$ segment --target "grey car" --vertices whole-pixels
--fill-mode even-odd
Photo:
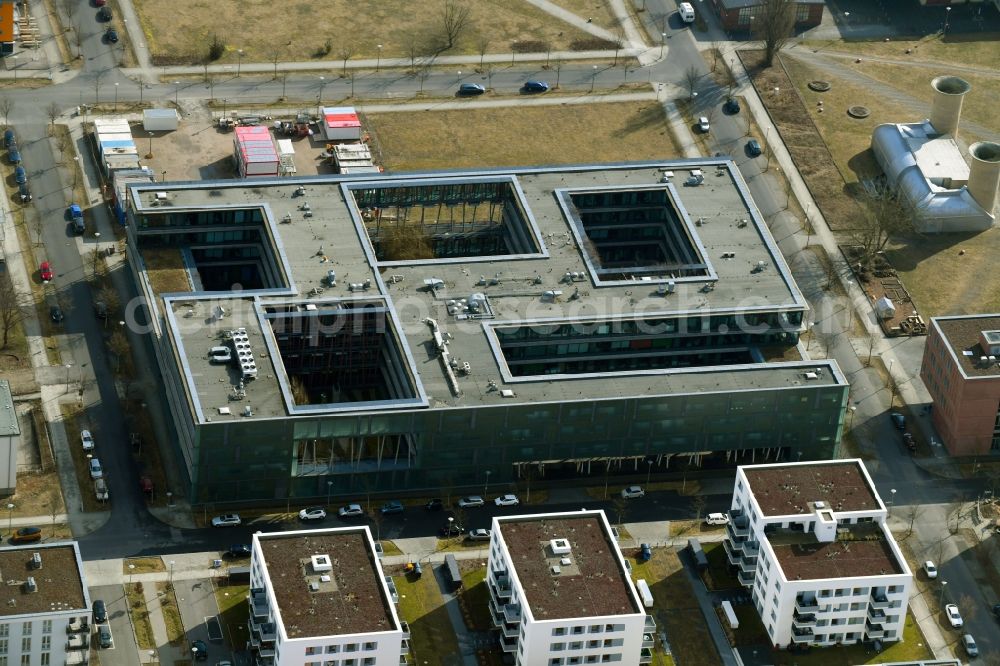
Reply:
[[[98,638],[100,647],[105,649],[112,647],[112,635],[109,626],[104,624],[98,626]]]
[[[962,643],[967,655],[971,658],[978,657],[979,655],[978,647],[972,635],[970,634],[964,634],[962,637]]]

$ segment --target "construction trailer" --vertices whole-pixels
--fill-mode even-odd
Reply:
[[[118,222],[124,226],[127,222],[125,211],[128,186],[138,184],[151,183],[155,181],[154,174],[150,167],[141,167],[137,169],[118,170],[111,173],[111,183],[112,199],[110,205]]]
[[[293,142],[289,139],[277,139],[279,162],[279,173],[282,175],[293,175],[297,172],[294,161],[294,156],[295,152]]]
[[[360,141],[362,136],[361,122],[354,107],[323,107],[322,112],[322,126],[325,139],[339,141]]]
[[[239,126],[234,129],[234,157],[238,174],[240,178],[276,176],[279,174],[280,160],[267,126],[255,125],[253,126]]]
[[[328,144],[326,148],[338,172],[346,174],[357,173],[378,173],[382,170],[374,164],[370,148],[367,143],[349,143],[347,144]]]
[[[143,129],[147,131],[166,131],[177,130],[179,123],[179,116],[176,110],[171,108],[155,108],[143,110]]]
[[[99,118],[94,120],[94,130],[95,142],[100,163],[105,175],[110,178],[113,171],[136,169],[140,167],[138,151],[132,135],[131,128],[127,120],[123,118],[115,118],[103,119]]]

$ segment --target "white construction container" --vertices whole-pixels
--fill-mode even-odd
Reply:
[[[270,176],[277,176],[279,172],[279,157],[267,127],[258,125],[235,127],[234,154],[238,172],[240,177]]]
[[[650,609],[654,604],[654,600],[647,582],[643,579],[636,580],[636,587],[645,607]]]
[[[354,107],[323,107],[322,112],[322,127],[326,140],[357,141],[361,140],[362,132],[360,120]]]
[[[147,131],[168,131],[177,129],[179,122],[179,115],[175,109],[167,108],[155,108],[143,110],[143,129]]]

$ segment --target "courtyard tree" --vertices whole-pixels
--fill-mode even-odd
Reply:
[[[490,38],[485,34],[481,34],[477,41],[477,50],[480,56],[480,69],[482,69],[484,65],[484,59],[490,45]]]
[[[9,117],[15,105],[14,100],[8,97],[0,97],[0,113],[2,113],[4,118],[4,127],[6,128],[9,124]]]
[[[695,94],[695,90],[702,77],[702,74],[697,66],[692,65],[685,70],[683,74],[683,84],[688,93],[689,99],[693,99]]]
[[[754,20],[751,27],[754,38],[764,43],[764,63],[766,67],[771,67],[776,55],[792,36],[795,24],[797,4],[794,0],[760,0],[759,4],[754,8]]]
[[[339,50],[339,56],[343,63],[342,76],[347,77],[347,63],[355,55],[355,46],[348,43],[343,44]]]

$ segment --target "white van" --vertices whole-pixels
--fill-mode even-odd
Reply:
[[[679,4],[678,12],[683,22],[687,23],[691,23],[695,21],[695,14],[693,6],[687,2],[683,2]]]

